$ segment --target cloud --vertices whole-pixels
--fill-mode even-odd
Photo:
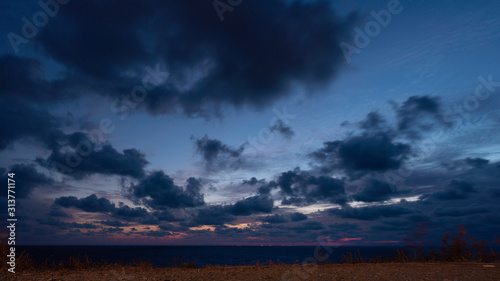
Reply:
[[[411,214],[415,211],[408,208],[391,205],[386,206],[375,206],[354,208],[350,207],[344,207],[340,209],[328,209],[330,214],[338,217],[345,218],[361,220],[376,220],[383,217],[397,217],[406,214]]]
[[[275,131],[279,133],[284,137],[288,139],[292,138],[294,135],[295,134],[293,130],[288,126],[280,119],[279,119],[270,127],[270,131],[272,132],[276,132]]]
[[[128,176],[136,178],[142,178],[145,174],[144,168],[149,163],[146,159],[144,154],[136,149],[125,149],[121,152],[117,151],[112,145],[107,143],[98,148],[98,145],[90,141],[84,133],[77,132],[72,134],[67,135],[64,145],[66,152],[62,152],[58,149],[54,150],[47,159],[37,158],[36,162],[45,167],[54,169],[60,167],[57,165],[62,165],[66,168],[58,170],[67,173],[75,178],[79,179],[94,174],[115,175]]]
[[[118,207],[108,199],[103,197],[99,198],[95,193],[91,195],[80,199],[74,196],[65,196],[56,198],[53,205],[57,208],[58,207],[70,208],[72,207],[88,212],[93,212],[107,214],[114,218],[127,221],[136,221],[147,224],[154,224],[158,223],[158,219],[151,215],[145,208],[139,207],[132,207],[125,205],[121,202]]]
[[[172,222],[180,221],[183,219],[178,218],[171,213],[170,211],[165,210],[163,211],[157,211],[153,213],[153,216],[159,220],[159,221],[163,221]]]
[[[489,160],[480,158],[466,158],[465,161],[468,164],[476,168],[482,168],[486,166],[489,162]]]
[[[470,197],[473,193],[477,193],[472,184],[466,181],[452,180],[444,190],[435,192],[430,197],[440,200],[448,200],[465,199]]]
[[[350,231],[357,230],[359,229],[359,225],[352,223],[346,222],[342,222],[344,223],[336,223],[328,225],[328,227],[335,231],[346,232]]]
[[[246,198],[242,200],[238,201],[233,205],[228,207],[228,211],[233,215],[238,216],[247,216],[252,214],[261,213],[271,213],[273,206],[273,200],[266,196],[262,196],[258,195],[260,196],[255,196]]]
[[[391,195],[395,193],[397,188],[393,185],[386,182],[373,179],[369,179],[364,182],[364,188],[359,192],[354,195],[353,194],[353,198],[358,201],[370,202],[383,201],[389,199]]]
[[[254,177],[253,177],[248,180],[244,180],[243,179],[242,184],[244,184],[252,186],[259,184],[266,184],[266,183],[265,179],[261,179],[259,180]]]
[[[138,201],[156,210],[164,210],[167,208],[174,208],[193,207],[200,206],[205,204],[203,196],[200,192],[200,184],[197,179],[191,178],[187,180],[187,185],[185,189],[179,186],[175,185],[173,179],[161,171],[153,171],[137,183],[127,187],[131,199]]]
[[[422,96],[411,96],[402,105],[396,106],[396,110],[398,119],[398,131],[413,139],[417,139],[420,138],[422,132],[429,131],[439,125],[447,127],[451,126],[451,123],[447,123],[443,117],[442,107],[438,97]]]
[[[96,194],[93,194],[87,197],[79,199],[74,196],[70,196],[60,197],[55,199],[54,204],[63,207],[67,208],[74,207],[82,210],[88,212],[110,212],[114,211],[116,207],[114,203],[110,202],[107,198],[98,198]]]
[[[204,137],[199,139],[193,138],[195,141],[196,152],[201,155],[205,164],[205,168],[208,170],[233,169],[237,169],[244,164],[241,156],[244,149],[243,145],[236,149],[228,146],[220,141],[216,139],[210,139],[206,134]]]
[[[35,141],[40,143],[49,149],[58,149],[60,141],[64,138],[64,134],[60,129],[63,123],[62,118],[55,117],[47,111],[18,100],[1,99],[0,104],[0,122],[5,125],[0,127],[0,151],[5,149],[17,141]]]
[[[309,221],[307,222],[301,223],[301,224],[290,227],[287,229],[293,230],[298,233],[303,233],[309,230],[321,230],[325,228],[321,222],[317,221]]]
[[[319,166],[321,171],[325,173],[330,173],[336,170],[344,170],[351,178],[356,178],[371,172],[383,172],[399,168],[405,159],[407,159],[411,150],[409,145],[399,142],[395,142],[392,136],[386,133],[378,132],[375,134],[366,134],[350,137],[341,141],[333,141],[325,142],[322,148],[310,154]]]
[[[352,179],[356,179],[368,174],[383,173],[387,171],[400,169],[414,152],[409,142],[414,145],[416,140],[420,139],[423,134],[439,127],[449,128],[453,124],[446,122],[443,118],[442,106],[438,97],[422,96],[411,96],[401,104],[393,103],[393,108],[396,114],[395,121],[396,125],[392,126],[383,116],[376,112],[370,112],[363,121],[354,124],[356,129],[343,139],[324,142],[323,147],[310,154],[312,161],[311,165],[323,173],[329,174],[338,171],[343,171]],[[345,121],[343,125],[352,125],[352,123]]]
[[[353,13],[347,19],[340,18],[329,1],[275,1],[271,3],[249,2],[229,19],[221,23],[211,2],[199,0],[188,4],[180,0],[167,3],[152,0],[143,2],[89,1],[66,6],[65,12],[54,19],[32,40],[45,54],[65,67],[78,80],[86,80],[97,89],[104,89],[98,94],[116,97],[126,89],[141,84],[141,79],[126,73],[138,73],[148,65],[160,61],[170,73],[167,82],[148,92],[148,97],[144,102],[144,108],[153,114],[173,113],[177,108],[189,115],[197,115],[216,111],[223,105],[261,107],[287,95],[291,86],[297,84],[312,88],[323,87],[333,80],[345,62],[339,43],[350,39],[352,27],[360,18]],[[101,11],[88,22],[88,11]],[[268,19],[263,29],[263,18]]]
[[[308,219],[308,216],[304,214],[297,212],[294,213],[282,215],[275,214],[275,215],[266,216],[260,219],[263,222],[265,222],[273,224],[289,222],[296,222],[303,221]]]
[[[3,171],[2,175],[6,177],[8,173],[15,173],[14,179],[18,178],[23,180],[16,181],[15,186],[15,198],[28,198],[36,187],[48,186],[54,183],[53,179],[37,171],[34,164],[24,165],[26,164],[16,164],[11,166],[9,170],[2,168],[0,171],[1,173]],[[7,197],[7,192],[5,194],[1,194],[0,197]]]
[[[172,224],[160,224],[159,227],[161,230],[173,232],[184,232],[189,230],[189,228],[184,226],[176,226]]]
[[[209,225],[223,225],[236,220],[237,216],[248,216],[261,213],[271,213],[273,208],[273,200],[267,196],[260,196],[260,195],[246,198],[238,201],[233,204],[221,205],[211,205],[198,209],[196,214],[185,222],[181,222],[182,225],[192,226]]]
[[[53,205],[50,210],[49,214],[48,215],[52,217],[59,217],[66,218],[70,218],[73,216],[69,214],[68,214],[62,210],[61,209],[58,205]]]
[[[5,99],[12,100],[16,100],[23,103],[30,102],[40,104],[44,104],[58,102],[68,100],[76,96],[76,93],[70,89],[66,79],[57,79],[49,82],[45,77],[47,70],[39,60],[33,58],[19,57],[9,54],[0,56],[0,75],[3,81],[0,85],[0,92]]]
[[[439,217],[458,217],[463,216],[474,215],[484,213],[489,213],[493,210],[494,210],[496,206],[484,206],[470,205],[472,206],[452,207],[445,207],[447,208],[438,207],[434,210],[433,214]]]
[[[296,222],[306,220],[308,219],[308,216],[304,214],[297,212],[293,213],[290,216],[291,221]]]
[[[97,221],[94,223],[98,223],[107,226],[119,227],[123,227],[130,226],[130,224],[126,223],[116,220],[107,220],[105,221]]]
[[[120,204],[120,206],[114,209],[112,213],[112,217],[123,219],[127,221],[131,221],[138,220],[143,222],[144,223],[155,223],[157,222],[155,218],[151,216],[151,215],[145,208],[139,207],[133,207],[133,208],[126,205]]]
[[[282,204],[289,205],[298,205],[311,204],[320,201],[342,204],[346,203],[344,182],[335,178],[323,176],[313,176],[306,172],[299,169],[294,170],[281,173],[275,182],[269,183],[273,186],[279,187],[283,196],[287,197],[283,199]]]
[[[54,226],[64,230],[73,229],[71,228],[90,229],[96,229],[100,227],[96,225],[89,223],[66,222],[64,222],[50,217],[47,219],[39,219],[38,221],[40,224]]]
[[[194,225],[192,226],[203,225],[223,225],[230,222],[235,221],[236,217],[230,214],[225,207],[221,206],[210,206],[198,211],[197,215],[194,217],[192,222],[189,223]]]
[[[272,215],[264,217],[260,220],[263,222],[274,224],[277,223],[283,223],[288,222],[288,220],[284,215],[280,215],[277,214],[273,215]]]

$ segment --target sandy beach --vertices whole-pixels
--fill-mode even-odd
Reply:
[[[4,272],[0,275],[2,280],[27,280],[48,281],[71,280],[156,280],[160,281],[175,280],[301,280],[429,280],[500,280],[500,263],[382,263],[368,264],[339,264],[317,265],[310,264],[306,266],[301,265],[243,266],[212,266],[201,268],[163,268],[119,267],[109,269],[87,270],[59,270],[53,271],[47,270],[40,272],[33,270],[24,271],[13,274]]]

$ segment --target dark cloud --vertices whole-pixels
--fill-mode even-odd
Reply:
[[[0,105],[0,122],[10,125],[0,128],[0,150],[4,150],[15,142],[29,142],[34,141],[42,144],[53,153],[46,159],[37,158],[37,163],[49,169],[56,169],[61,172],[69,173],[76,178],[81,178],[95,173],[112,174],[135,177],[142,177],[144,173],[144,168],[148,163],[142,153],[135,149],[125,149],[121,154],[109,144],[105,144],[100,148],[94,143],[89,140],[85,134],[79,132],[70,134],[65,134],[62,129],[72,121],[69,117],[52,115],[47,111],[36,106],[17,100],[1,100]]]
[[[61,209],[58,205],[53,205],[50,210],[49,214],[48,215],[52,217],[59,217],[66,218],[70,218],[73,216],[69,214],[68,214],[62,210]]]
[[[200,184],[197,179],[191,178],[187,180],[187,185],[185,189],[179,186],[175,185],[173,179],[161,171],[154,171],[141,180],[136,184],[134,184],[127,188],[132,199],[144,203],[145,205],[158,210],[163,210],[167,208],[174,208],[193,207],[200,206],[204,204],[203,194],[200,194]]]
[[[237,216],[247,216],[262,213],[271,213],[274,203],[270,197],[266,196],[261,196],[259,195],[243,199],[232,204],[224,205],[213,205],[200,208],[194,216],[185,222],[181,222],[181,224],[189,226],[210,225],[223,225],[236,220]]]
[[[73,196],[60,197],[55,199],[54,204],[63,207],[68,208],[72,207],[80,209],[87,212],[101,212],[105,213],[114,211],[116,207],[114,203],[110,202],[107,198],[98,198],[96,194],[93,194],[87,197],[79,199],[77,197]]]
[[[47,111],[18,100],[11,100],[2,98],[0,102],[0,122],[5,125],[0,127],[0,151],[5,149],[17,141],[35,141],[40,143],[49,149],[55,149],[59,148],[59,142],[63,140],[65,134],[59,129],[63,124],[62,118],[55,117]]]
[[[347,232],[360,229],[359,228],[359,225],[352,223],[345,222],[341,223],[336,223],[328,225],[328,227],[335,231],[346,232]]]
[[[442,108],[439,98],[426,96],[412,96],[401,104],[392,103],[396,114],[396,127],[390,125],[382,115],[376,112],[370,112],[363,121],[355,124],[355,132],[351,132],[345,139],[325,142],[322,148],[310,154],[313,160],[311,164],[321,172],[329,174],[336,171],[344,171],[352,180],[368,174],[380,173],[401,168],[413,153],[411,145],[404,141],[413,141],[419,139],[423,134],[439,127],[449,128],[453,124],[444,122]],[[344,124],[351,125],[350,121]]]
[[[236,149],[228,146],[220,141],[216,139],[210,139],[206,134],[203,138],[197,139],[193,138],[195,141],[196,152],[201,155],[205,164],[205,168],[208,170],[233,169],[238,169],[243,163],[243,159],[240,157],[244,149],[243,145]]]
[[[8,173],[15,173],[14,180],[17,178],[23,179],[15,182],[15,198],[28,198],[35,188],[43,186],[48,186],[54,183],[53,179],[37,171],[34,164],[24,165],[26,164],[15,164],[8,170],[1,168],[0,172],[4,172],[1,174],[6,177]],[[0,197],[7,197],[7,192],[5,194],[1,194]]]
[[[55,168],[64,173],[65,172],[74,177],[79,179],[94,174],[117,175],[134,177],[139,179],[145,175],[144,167],[149,163],[146,159],[144,154],[136,149],[125,149],[121,152],[117,151],[111,144],[105,144],[100,148],[94,143],[89,140],[85,134],[81,133],[74,133],[66,136],[65,148],[66,152],[62,152],[58,149],[53,151],[47,159],[36,158],[38,163],[48,168]],[[66,168],[60,169],[58,165],[62,165]]]
[[[157,223],[157,220],[151,216],[149,212],[144,208],[140,207],[133,207],[133,208],[126,205],[120,204],[120,206],[114,209],[112,213],[112,217],[119,218],[124,220],[131,221],[137,220],[147,224],[156,223]]]
[[[255,196],[246,198],[237,202],[233,205],[228,207],[228,211],[233,215],[238,216],[247,216],[252,214],[261,213],[271,213],[273,206],[273,200],[266,196],[262,196],[258,195],[260,196]]]
[[[248,104],[257,107],[268,104],[288,94],[291,86],[297,83],[309,87],[320,87],[330,83],[346,60],[338,44],[350,39],[352,28],[359,18],[355,14],[344,20],[337,15],[329,1],[274,1],[270,3],[250,2],[221,23],[211,2],[199,0],[188,3],[179,0],[167,3],[152,0],[140,2],[132,1],[110,1],[105,3],[100,1],[87,1],[66,6],[64,12],[51,19],[49,23],[33,40],[50,57],[64,66],[80,80],[87,80],[105,95],[118,96],[125,89],[142,84],[139,78],[130,77],[127,72],[141,72],[146,66],[160,61],[170,73],[167,82],[149,92],[143,106],[153,114],[172,113],[177,108],[190,115],[216,111],[224,104],[239,106]],[[92,21],[87,20],[89,11],[100,11],[92,15]],[[268,19],[263,27],[262,17]]]
[[[277,184],[275,181],[271,181],[268,183],[264,183],[260,185],[257,189],[258,194],[265,196],[267,196],[270,194],[271,190],[279,186]]]
[[[38,221],[40,224],[54,226],[59,228],[65,230],[76,228],[85,229],[95,229],[99,228],[99,226],[89,223],[66,222],[64,222],[50,217],[47,219],[39,219]]]
[[[248,180],[244,180],[243,179],[242,184],[251,185],[249,186],[254,186],[258,184],[266,184],[266,183],[265,179],[261,179],[259,180],[254,177],[253,177]]]
[[[287,197],[282,202],[282,204],[291,205],[298,205],[311,204],[320,201],[330,202],[340,204],[344,204],[346,201],[345,195],[344,182],[334,178],[323,176],[313,176],[306,172],[299,169],[294,169],[296,170],[284,172],[277,178],[276,182],[270,183],[279,187],[282,194]]]
[[[230,222],[235,221],[236,217],[230,214],[226,208],[222,206],[211,206],[200,210],[197,214],[193,219],[193,221],[187,224],[193,224],[193,226],[202,225],[223,225]]]
[[[420,137],[422,132],[428,131],[439,125],[442,126],[450,126],[453,124],[446,123],[444,119],[441,105],[438,97],[420,96],[411,96],[401,105],[396,107],[396,109],[398,120],[398,130],[402,133],[413,139]]]
[[[399,142],[395,142],[392,136],[386,133],[380,132],[373,134],[366,134],[350,137],[341,141],[335,141],[325,142],[323,147],[315,152],[311,155],[319,166],[321,171],[326,173],[330,173],[336,170],[343,170],[351,177],[356,178],[364,174],[372,172],[383,172],[399,168],[405,159],[407,159],[411,150],[409,145]]]
[[[364,182],[364,186],[362,190],[353,196],[354,200],[368,202],[383,201],[389,199],[391,195],[396,192],[396,186],[393,185],[386,182],[373,179],[369,179]]]
[[[260,219],[263,222],[271,223],[272,224],[279,223],[292,222],[296,222],[303,221],[308,219],[308,216],[304,214],[297,212],[295,212],[295,213],[283,215],[279,215],[277,214],[264,217]]]
[[[263,222],[272,223],[283,223],[288,222],[288,220],[284,215],[280,215],[276,214],[277,215],[272,215],[264,217],[260,220]]]
[[[366,119],[361,122],[360,121],[359,128],[366,131],[373,131],[378,132],[386,130],[388,125],[384,117],[377,112],[371,112],[367,114]]]
[[[78,199],[76,196],[68,196],[56,198],[54,201],[54,206],[58,206],[66,208],[76,208],[88,212],[94,212],[107,214],[114,218],[127,221],[136,221],[147,224],[154,224],[158,223],[158,219],[151,215],[145,208],[139,207],[130,207],[120,202],[118,207],[108,199],[103,197],[99,198],[95,193],[90,196]]]
[[[290,227],[287,229],[293,230],[298,233],[303,233],[309,230],[321,230],[325,228],[321,222],[315,221],[309,221],[307,222],[301,223],[301,224]]]
[[[489,164],[489,160],[480,158],[466,158],[465,161],[468,164],[474,167],[478,168],[482,168]]]
[[[296,222],[306,220],[308,219],[308,216],[304,214],[297,212],[293,213],[290,216],[291,221]]]
[[[70,89],[69,79],[59,79],[48,81],[45,76],[47,70],[39,60],[33,58],[21,57],[10,55],[4,55],[0,57],[0,75],[2,78],[2,83],[0,83],[0,92],[3,98],[17,100],[24,103],[29,102],[33,102],[38,104],[43,103],[53,103],[68,100],[76,96],[74,90]]]
[[[157,218],[159,221],[163,221],[172,222],[180,221],[183,219],[178,218],[171,213],[170,211],[165,210],[163,211],[157,211],[153,213],[153,216]]]
[[[442,191],[438,191],[433,193],[430,197],[440,200],[448,200],[465,199],[470,197],[474,193],[478,193],[475,189],[472,184],[466,181],[456,180],[452,180],[446,188]]]
[[[275,131],[279,133],[284,137],[288,139],[292,138],[294,135],[294,131],[288,126],[280,119],[279,119],[270,127],[270,131],[272,132],[276,132]]]
[[[356,208],[348,207],[344,207],[340,209],[329,209],[329,213],[338,217],[351,219],[364,220],[375,220],[384,217],[396,217],[407,214],[411,214],[415,212],[414,210],[404,207],[397,206],[391,205],[381,206],[362,207]]]
[[[439,207],[434,210],[434,215],[438,216],[439,217],[458,217],[463,216],[474,215],[484,213],[489,213],[493,210],[496,209],[496,206],[484,206],[470,205],[472,206],[452,207],[447,207],[445,208]]]
[[[184,232],[189,230],[189,228],[185,226],[178,226],[171,224],[160,224],[159,227],[161,230],[173,232]]]
[[[107,220],[105,221],[96,221],[96,223],[97,223],[108,226],[117,227],[121,227],[130,226],[130,224],[126,223],[116,220]]]

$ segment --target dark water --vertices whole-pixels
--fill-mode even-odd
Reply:
[[[53,261],[57,262],[66,260],[71,257],[88,257],[93,261],[116,262],[133,262],[139,259],[153,262],[156,266],[169,266],[175,260],[186,262],[195,262],[198,266],[211,265],[234,265],[262,263],[266,263],[270,260],[291,264],[300,263],[307,259],[311,260],[314,256],[316,247],[310,246],[18,246],[19,251],[26,250],[35,262]],[[328,258],[334,262],[338,262],[346,252],[359,252],[363,258],[374,258],[378,256],[384,259],[394,257],[398,248],[394,247],[330,247],[332,251]],[[321,255],[328,253],[327,248],[321,248]]]

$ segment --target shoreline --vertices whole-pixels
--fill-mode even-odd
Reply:
[[[500,263],[466,262],[413,262],[407,263],[394,262],[390,263],[360,263],[326,264],[322,265],[308,264],[304,265],[298,264],[224,266],[208,266],[201,268],[182,268],[178,267],[160,268],[148,266],[131,266],[111,265],[107,267],[83,269],[54,269],[46,268],[40,271],[36,268],[26,269],[13,274],[4,271],[0,274],[1,280],[49,280],[53,281],[68,280],[158,280],[164,281],[169,280],[500,280]]]

